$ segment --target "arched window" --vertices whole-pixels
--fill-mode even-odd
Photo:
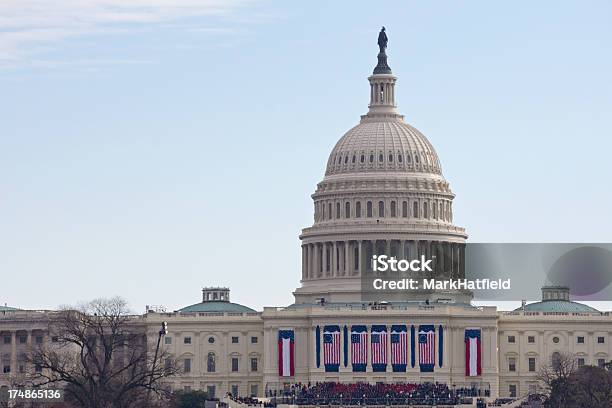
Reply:
[[[362,154],[360,158],[360,162],[363,163],[365,162],[365,155]]]
[[[408,203],[407,201],[403,201],[402,206],[402,217],[407,218],[408,216]]]
[[[354,270],[359,270],[359,249],[357,246],[354,250]]]
[[[426,219],[430,218],[427,216],[429,215],[428,212],[429,206],[428,202],[425,202],[423,206],[423,217]]]
[[[433,219],[437,219],[437,206],[435,202],[433,203],[432,204],[432,214],[433,212],[432,217]]]
[[[561,365],[561,354],[558,352],[554,352],[552,355],[551,360],[551,364],[553,368],[553,370],[559,370]]]
[[[332,219],[333,215],[332,208],[332,204],[330,203],[328,203],[328,219]]]
[[[336,204],[336,219],[340,219],[341,215],[341,206],[339,202],[337,203]]]
[[[401,163],[403,162],[403,158],[401,154],[399,155],[398,156],[398,162]]]
[[[418,154],[419,153],[415,154],[415,163],[419,164],[417,163],[419,163],[419,158]]]
[[[358,201],[356,204],[355,210],[355,214],[356,218],[361,218],[361,203]]]
[[[370,163],[373,163],[374,161],[374,155],[372,154],[371,153],[369,159]]]
[[[216,372],[216,362],[215,355],[213,352],[209,352],[207,356],[207,372],[212,373]]]
[[[384,103],[384,85],[382,84],[380,84],[380,103]]]
[[[395,217],[397,216],[396,212],[396,203],[395,201],[391,201],[391,205],[390,209],[391,213],[391,217]]]
[[[385,217],[385,206],[383,201],[379,201],[378,206],[378,216],[381,217]]]
[[[380,154],[379,155],[379,162],[383,162],[384,161],[384,157],[382,153]]]
[[[367,213],[367,217],[370,218],[373,216],[372,213],[372,203],[373,202],[369,201],[367,203],[367,210],[366,208]]]
[[[419,218],[419,207],[418,202],[415,201],[413,204],[413,217],[415,218]]]
[[[391,154],[389,154],[388,159],[389,162],[393,162],[393,155]]]
[[[443,208],[443,204],[442,201],[439,205],[439,214],[440,218],[444,220]]]
[[[346,155],[344,161],[345,165],[346,164],[348,163],[348,159],[349,159],[348,155]]]
[[[354,164],[356,161],[356,157],[354,154],[352,157],[352,163]]]
[[[407,162],[410,163],[411,163],[412,159],[410,154],[408,154],[407,157]]]
[[[350,218],[350,202],[346,202],[345,205],[345,218]]]

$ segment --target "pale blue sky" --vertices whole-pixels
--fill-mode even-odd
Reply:
[[[233,300],[257,308],[290,304],[300,276],[300,229],[312,223],[311,193],[322,177],[327,157],[336,141],[367,110],[367,79],[376,61],[376,36],[381,24],[389,31],[389,63],[398,78],[397,101],[408,122],[422,131],[436,147],[455,197],[455,223],[466,227],[472,242],[610,242],[612,226],[611,203],[612,5],[609,1],[325,2],[151,0],[151,7],[139,7],[136,0],[96,0],[78,6],[69,1],[7,0],[0,4],[0,303],[25,308],[51,308],[100,296],[123,295],[137,312],[147,304],[162,304],[171,310],[200,301],[203,285],[230,285]]]

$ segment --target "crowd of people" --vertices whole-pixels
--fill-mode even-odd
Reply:
[[[473,402],[471,397],[486,396],[483,392],[474,388],[457,388],[451,389],[448,385],[440,383],[423,383],[419,384],[405,383],[388,384],[384,383],[371,384],[367,383],[354,383],[318,382],[313,384],[295,384],[290,387],[279,392],[271,392],[267,395],[275,401],[300,405],[447,405],[454,405]]]

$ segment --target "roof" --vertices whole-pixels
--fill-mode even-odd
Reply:
[[[19,309],[11,307],[5,306],[1,306],[0,304],[0,312],[9,311],[14,311],[19,310]]]
[[[252,312],[256,312],[256,311],[248,307],[235,303],[223,301],[207,301],[188,306],[178,310],[180,313],[222,312],[245,313]]]
[[[520,308],[516,309],[518,311],[523,310],[531,312],[592,312],[599,313],[599,311],[592,307],[579,303],[570,301],[560,300],[547,300],[539,302],[531,303],[524,306],[524,308]]]

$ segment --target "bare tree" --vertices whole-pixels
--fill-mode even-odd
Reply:
[[[156,341],[149,343],[147,339],[146,326],[140,318],[130,315],[125,301],[120,298],[94,300],[77,308],[64,307],[49,324],[49,334],[51,342],[32,349],[28,359],[35,367],[32,382],[37,385],[46,386],[56,386],[63,389],[67,400],[77,407],[88,408],[132,408],[154,406],[147,396],[151,393],[159,397],[164,395],[163,380],[178,373],[179,368],[172,356],[164,349],[155,352]]]
[[[577,367],[575,355],[568,353],[555,352],[552,356],[550,364],[545,364],[541,366],[537,377],[544,386],[547,395],[550,396],[553,390],[561,389],[561,393],[558,397],[561,404],[568,400],[569,392],[570,392],[569,387],[563,386],[559,387],[560,384],[569,384],[570,376],[576,371]]]

